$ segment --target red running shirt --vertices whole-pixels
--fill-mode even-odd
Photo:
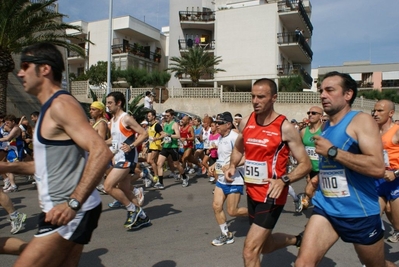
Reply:
[[[192,136],[190,136],[190,130],[192,126],[191,125],[187,125],[187,126],[183,128],[182,126],[180,129],[180,134],[181,138],[192,138]],[[183,142],[183,146],[185,149],[188,148],[193,148],[194,146],[193,140],[187,140]]]
[[[279,179],[282,175],[286,174],[286,169],[289,153],[288,145],[282,139],[282,132],[281,128],[283,123],[286,119],[286,117],[282,115],[277,116],[274,121],[267,125],[259,125],[256,121],[256,114],[252,113],[243,131],[243,138],[246,162],[245,163],[245,181],[248,195],[250,196],[252,200],[259,202],[266,202],[267,198],[267,192],[270,186],[263,180],[266,178]],[[282,205],[286,203],[288,191],[288,187],[285,187],[279,198],[274,200],[276,205]]]

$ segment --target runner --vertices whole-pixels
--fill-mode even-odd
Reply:
[[[274,112],[274,104],[277,99],[277,86],[273,80],[265,78],[256,81],[253,85],[251,93],[254,111],[240,123],[240,131],[231,158],[230,167],[225,173],[227,179],[231,178],[234,174],[245,153],[245,182],[247,189],[247,199],[250,227],[244,245],[243,254],[245,267],[260,266],[260,254],[265,254],[290,245],[298,245],[302,237],[280,233],[271,234],[287,200],[288,185],[302,178],[310,171],[311,165],[301,141],[299,133],[291,123],[287,121],[286,116]],[[298,163],[297,167],[287,175],[286,170],[288,156],[290,151]]]

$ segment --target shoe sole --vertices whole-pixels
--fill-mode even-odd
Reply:
[[[222,246],[228,244],[232,244],[236,241],[232,240],[228,240],[230,241],[226,241],[225,243],[219,244],[213,244],[215,243],[211,242],[212,245],[217,247]]]
[[[130,230],[135,230],[146,227],[153,225],[152,224],[150,219],[149,221],[141,224],[135,227],[133,226],[129,228],[126,229]]]

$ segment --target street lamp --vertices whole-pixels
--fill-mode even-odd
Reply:
[[[110,0],[109,3],[109,33],[108,38],[109,36],[108,56],[107,73],[107,96],[110,92],[111,88],[111,71],[112,53],[112,33],[113,35],[112,28],[112,14],[113,4],[113,0]]]

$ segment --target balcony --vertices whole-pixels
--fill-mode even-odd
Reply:
[[[299,33],[293,32],[287,32],[285,33],[277,33],[277,37],[280,50],[292,61],[304,64],[308,64],[312,62],[313,53],[307,41],[303,35]]]
[[[208,73],[201,75],[199,80],[198,82],[198,86],[204,86],[208,84],[208,86],[212,86],[214,81],[214,74],[212,73]],[[183,75],[179,75],[178,78],[181,84],[184,85],[192,85],[191,76],[187,74],[181,74]]]
[[[290,65],[291,64],[286,64],[284,65],[279,65],[277,66],[278,76],[286,76],[299,75],[302,79],[302,84],[304,88],[306,88],[310,89],[312,86],[313,79],[312,78],[306,70],[300,64],[296,64]]]
[[[306,11],[302,1],[298,0],[286,0],[278,2],[278,11],[280,15],[280,19],[281,19],[284,25],[289,31],[293,31],[297,27],[304,30],[305,37],[308,37],[312,36],[313,26]]]
[[[182,29],[200,29],[213,30],[214,26],[215,16],[215,12],[213,11],[180,11],[179,13],[179,17]]]
[[[399,87],[399,80],[383,80],[381,84],[383,89],[398,89]]]
[[[149,47],[144,47],[139,45],[135,43],[135,44],[124,45],[122,44],[112,45],[112,55],[121,54],[126,54],[131,55],[137,58],[140,58],[145,59],[152,62],[159,63],[161,62],[161,54],[158,52],[153,52],[149,50]]]
[[[183,39],[178,39],[178,43],[179,49],[181,52],[185,50],[187,50],[195,46],[199,46],[203,48],[206,51],[213,51],[215,48],[215,41],[205,42],[200,42],[196,44],[194,43],[196,42],[191,39],[187,39],[189,40]]]
[[[85,58],[81,57],[77,52],[68,50],[67,55],[68,64],[76,64],[83,63],[85,62]],[[88,51],[86,48],[85,51],[86,56],[88,56]]]

